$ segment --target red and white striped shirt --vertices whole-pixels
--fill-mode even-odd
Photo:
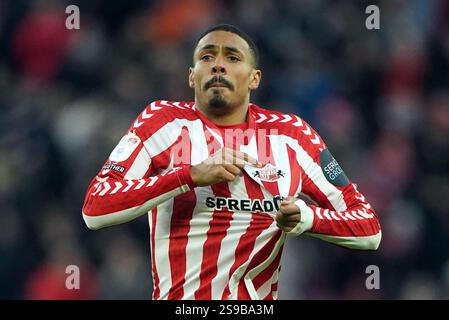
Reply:
[[[89,228],[94,229],[126,222],[148,213],[151,237],[152,270],[154,287],[152,299],[277,299],[277,286],[283,245],[287,234],[276,226],[275,215],[279,208],[279,198],[305,193],[317,202],[319,206],[307,205],[300,199],[295,203],[301,208],[301,222],[289,234],[297,235],[303,233],[349,248],[367,250],[377,250],[381,237],[380,225],[373,209],[353,183],[349,182],[317,133],[299,116],[267,110],[250,103],[247,126],[249,134],[241,141],[234,141],[233,146],[248,154],[263,164],[263,169],[245,165],[245,173],[229,183],[225,182],[203,187],[196,187],[190,175],[190,166],[198,164],[225,145],[223,130],[210,121],[190,102],[155,101],[145,108],[111,154],[108,160],[88,188],[83,208],[83,217]]]

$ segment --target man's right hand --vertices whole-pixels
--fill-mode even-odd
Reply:
[[[251,157],[246,153],[228,148],[223,148],[201,163],[190,168],[190,172],[193,182],[198,186],[206,186],[225,181],[229,182],[234,180],[237,176],[241,174],[245,164],[249,164],[260,168],[262,165],[255,159]]]

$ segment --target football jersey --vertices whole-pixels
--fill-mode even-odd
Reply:
[[[303,233],[350,249],[376,250],[381,238],[380,224],[374,210],[354,183],[349,180],[316,131],[299,116],[265,109],[249,103],[247,122],[236,126],[218,126],[212,122],[191,102],[171,102],[162,100],[153,102],[144,109],[121,139],[98,174],[89,185],[83,207],[83,217],[89,228],[94,229],[127,222],[147,213],[149,218],[153,284],[153,299],[277,299],[280,264],[284,241],[289,234],[298,235]],[[205,160],[225,146],[242,151],[261,162],[262,168],[245,164],[243,173],[230,182],[221,182],[208,186],[197,187],[190,176],[190,168]],[[301,220],[295,229],[287,233],[278,228],[275,219],[282,198],[291,196],[295,197],[301,193],[308,195],[318,205],[308,205],[301,200],[296,201],[301,211]]]

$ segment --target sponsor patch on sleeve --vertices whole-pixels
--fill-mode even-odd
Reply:
[[[118,144],[114,149],[110,155],[109,160],[115,162],[121,162],[127,160],[130,156],[136,149],[141,141],[139,137],[134,133],[130,132],[122,138]]]
[[[109,164],[105,164],[102,169],[105,170],[111,170],[116,171],[122,173],[126,170],[126,168],[122,166],[118,165],[114,163],[107,163]]]
[[[328,149],[321,150],[320,158],[321,168],[326,178],[329,182],[335,186],[341,187],[345,186],[349,184],[349,180],[336,160],[332,155]]]

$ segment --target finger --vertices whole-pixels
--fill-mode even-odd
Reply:
[[[225,169],[226,170],[236,176],[239,175],[242,171],[238,166],[231,164],[224,164],[223,166]]]
[[[236,158],[235,154],[235,150],[234,150],[227,148],[226,147],[224,159],[226,164],[230,164],[234,165],[243,170],[244,168],[245,163],[243,159],[237,158]]]
[[[284,220],[286,224],[287,223],[291,222],[296,223],[300,222],[300,214],[293,214],[295,215],[284,216]]]
[[[289,222],[287,223],[283,221],[276,221],[277,226],[282,229],[286,227],[290,224],[290,226],[293,225],[293,222]]]
[[[277,227],[285,232],[289,232],[295,228],[296,226],[296,224],[287,225],[283,225],[277,224]]]
[[[283,207],[291,205],[293,201],[287,200],[281,200],[280,204],[282,205],[280,206],[285,206]]]
[[[238,163],[233,164],[242,170],[244,170],[245,163],[240,163],[236,162]]]
[[[228,164],[232,164],[237,166],[242,169],[243,169],[245,164],[248,163],[252,164],[259,167],[263,166],[255,159],[251,157],[245,153],[238,150],[234,150],[229,148],[223,148],[223,152],[222,156],[223,160],[223,163]]]
[[[235,150],[235,158],[238,159],[242,160],[245,162],[253,165],[260,168],[262,165],[259,161],[250,156],[246,153],[238,150]]]
[[[318,203],[311,198],[311,197],[303,193],[299,193],[297,196],[297,198],[302,200],[308,205],[313,205],[318,206]]]
[[[219,174],[219,178],[220,176],[221,180],[230,182],[235,180],[236,175],[235,175],[228,171],[223,167],[222,168],[222,169],[220,173]]]
[[[233,150],[228,148],[223,148],[222,151],[222,164],[233,164],[235,163],[233,154]]]
[[[291,215],[298,214],[300,213],[300,209],[294,204],[290,204],[289,206],[282,206],[280,207],[280,211],[285,215]]]
[[[298,217],[294,218],[296,219],[276,219],[276,224],[281,227],[294,227],[300,222],[300,218]]]
[[[278,222],[283,220],[283,213],[279,211],[277,211],[275,216],[275,220]]]
[[[284,224],[283,223],[284,228],[289,228],[293,229],[298,223],[299,222],[289,222]]]
[[[297,198],[290,196],[288,197],[286,197],[281,200],[281,204],[287,205],[288,204],[294,203],[297,199]]]
[[[221,164],[232,165],[236,166],[241,169],[243,170],[245,165],[245,161],[242,159],[236,157],[236,155],[235,150],[234,150],[227,148],[223,148],[223,152],[222,157]]]
[[[221,165],[225,163],[226,157],[226,152],[227,154],[226,148],[222,148],[219,150],[210,157],[210,160],[211,158],[213,164],[217,165]]]

